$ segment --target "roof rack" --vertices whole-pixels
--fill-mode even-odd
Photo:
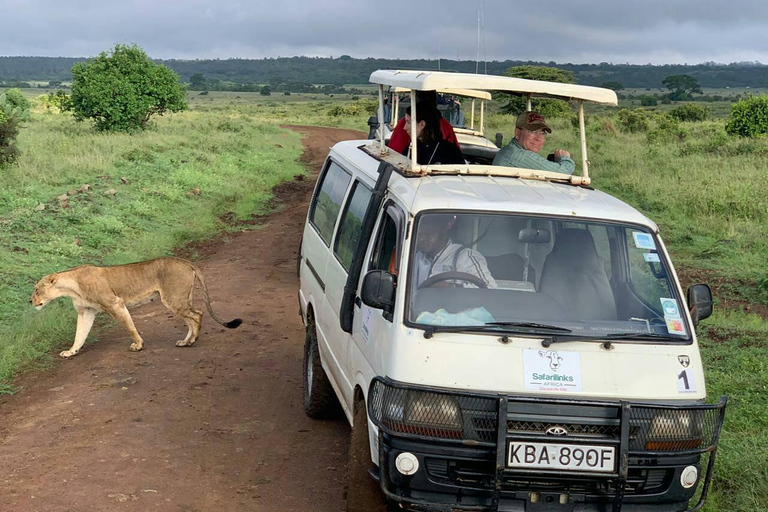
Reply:
[[[589,185],[591,181],[589,174],[589,164],[587,156],[583,103],[587,102],[611,105],[618,105],[615,91],[603,88],[532,80],[500,76],[432,71],[391,70],[378,70],[371,74],[369,81],[379,85],[379,112],[378,151],[372,146],[365,146],[366,150],[378,158],[390,160],[384,138],[384,105],[385,86],[410,90],[413,114],[411,117],[412,133],[416,133],[416,91],[434,91],[459,90],[482,91],[495,90],[523,94],[527,99],[527,106],[530,111],[531,97],[550,98],[578,102],[578,109],[582,162],[582,176],[570,176],[554,172],[496,166],[452,165],[421,166],[417,162],[417,146],[411,139],[411,155],[409,176],[421,176],[427,174],[445,174],[451,168],[450,174],[508,175],[521,178],[565,182],[577,185]],[[393,158],[399,162],[391,162],[398,170],[402,165],[398,158]]]

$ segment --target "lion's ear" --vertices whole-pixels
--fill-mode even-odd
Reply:
[[[56,274],[51,274],[48,278],[48,283],[52,285],[55,284],[58,278],[58,275]]]

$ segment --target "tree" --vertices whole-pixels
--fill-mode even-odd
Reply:
[[[176,112],[186,109],[185,88],[179,81],[178,75],[166,66],[155,64],[138,45],[118,45],[110,53],[102,52],[98,57],[73,65],[72,103],[75,119],[81,121],[88,119],[94,120],[97,129],[107,131],[133,131],[145,129],[152,115],[162,115],[167,112]]]
[[[600,87],[609,89],[613,90],[617,92],[623,90],[624,90],[624,86],[620,83],[616,81],[609,81],[601,84]]]
[[[195,90],[202,90],[206,88],[206,81],[205,76],[201,73],[194,73],[190,78],[190,89]]]
[[[513,67],[506,70],[502,75],[511,77],[562,83],[574,83],[574,74],[568,71],[553,67],[524,65]],[[572,114],[568,103],[560,100],[549,100],[533,99],[531,103],[532,109],[547,117],[568,117]],[[526,110],[526,99],[520,95],[508,94],[496,94],[498,98],[506,103],[502,106],[502,112],[517,115]]]
[[[671,75],[662,80],[662,85],[671,91],[668,97],[673,101],[677,101],[686,100],[691,98],[691,94],[695,93],[702,94],[703,92],[700,87],[698,81],[694,78],[688,75]]]
[[[271,94],[271,89],[269,85],[264,85],[260,90],[260,94],[264,96],[270,96]]]

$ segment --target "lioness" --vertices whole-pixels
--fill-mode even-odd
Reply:
[[[192,307],[191,299],[196,278],[200,281],[203,297],[209,313],[216,322],[228,328],[237,328],[243,321],[238,318],[227,322],[218,317],[211,307],[207,287],[201,271],[191,262],[178,258],[167,257],[143,262],[105,267],[86,265],[69,270],[44,276],[36,285],[30,301],[38,310],[54,299],[62,296],[71,297],[78,315],[78,319],[74,343],[70,349],[60,353],[61,357],[70,358],[80,351],[93,324],[97,312],[103,311],[108,313],[129,330],[134,341],[129,350],[138,351],[143,348],[143,340],[136,329],[127,308],[136,305],[148,302],[158,296],[167,308],[183,318],[189,329],[185,338],[176,342],[176,346],[192,346],[198,338],[203,314]]]

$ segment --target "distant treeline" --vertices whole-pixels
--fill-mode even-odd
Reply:
[[[277,84],[297,82],[319,84],[367,84],[370,73],[377,69],[428,69],[474,73],[477,66],[474,61],[381,59],[357,59],[346,56],[336,58],[304,57],[254,59],[172,60],[154,60],[169,67],[178,73],[182,81],[189,82],[193,75],[202,74],[206,80],[242,84]],[[738,87],[768,87],[768,66],[752,62],[725,64],[707,63],[695,65],[674,65],[584,64],[566,64],[508,60],[479,63],[480,72],[487,70],[487,74],[501,74],[510,67],[522,65],[536,65],[553,66],[573,72],[578,84],[598,86],[607,82],[617,82],[626,88],[659,88],[663,79],[671,75],[689,75],[695,78],[702,87],[711,88]],[[72,65],[87,58],[47,57],[0,57],[0,80],[6,83],[22,81],[70,81]]]

